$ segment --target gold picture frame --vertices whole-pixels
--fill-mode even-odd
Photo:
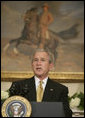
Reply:
[[[84,73],[82,72],[49,72],[49,77],[54,80],[60,82],[69,83],[67,82],[75,83],[73,82],[79,83],[80,81],[80,83],[84,82]],[[34,75],[32,71],[28,72],[10,72],[5,71],[1,72],[1,81],[11,81],[11,82],[20,80],[29,78],[33,76]]]

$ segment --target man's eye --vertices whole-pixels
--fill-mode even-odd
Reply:
[[[39,61],[36,59],[32,60],[35,61]]]
[[[44,59],[40,60],[43,61],[47,61]]]
[[[38,62],[40,60],[37,59],[32,60],[35,62]],[[47,59],[41,59],[40,61],[43,62],[47,61],[45,60]]]

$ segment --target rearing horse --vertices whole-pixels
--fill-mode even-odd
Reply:
[[[26,12],[27,18],[25,16],[25,23],[24,28],[23,28],[21,37],[18,37],[20,38],[10,40],[8,44],[4,47],[4,51],[6,51],[9,47],[10,45],[15,44],[15,45],[14,49],[13,49],[16,54],[20,53],[19,52],[17,49],[17,47],[21,44],[28,44],[28,46],[31,46],[33,48],[38,48],[41,42],[40,36],[38,35],[39,33],[39,27],[38,29],[39,25],[39,15],[38,17],[37,12],[35,8],[33,8],[31,9]],[[58,39],[59,41],[57,34],[54,32],[50,30],[48,30],[48,33],[49,37],[50,38],[46,39],[45,40],[44,48],[46,48],[50,50],[53,54],[56,60],[57,54],[56,50],[58,43]]]

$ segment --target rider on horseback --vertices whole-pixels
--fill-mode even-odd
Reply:
[[[40,14],[39,28],[39,33],[41,41],[40,46],[40,48],[43,48],[45,43],[45,39],[49,39],[48,29],[48,25],[49,25],[53,22],[53,18],[52,14],[48,11],[49,7],[47,3],[46,3],[41,7],[43,7],[43,11],[41,15]]]

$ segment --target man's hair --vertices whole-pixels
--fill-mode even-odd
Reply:
[[[56,63],[54,61],[54,57],[52,53],[47,49],[42,49],[44,48],[40,49],[42,48],[39,48],[35,49],[35,50],[32,56],[31,57],[32,62],[33,62],[33,58],[36,52],[46,52],[48,54],[49,58],[49,63]]]

